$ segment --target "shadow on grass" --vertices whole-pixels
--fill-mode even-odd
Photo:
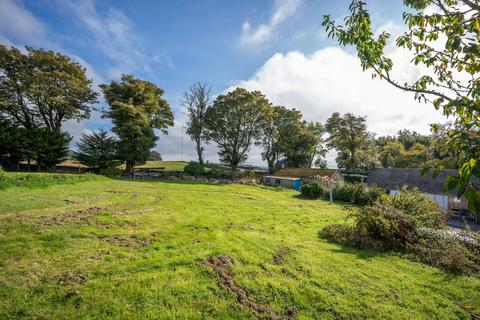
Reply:
[[[335,245],[337,248],[329,250],[333,253],[352,254],[356,256],[361,259],[369,259],[377,257],[384,257],[394,255],[398,255],[398,253],[393,251],[378,251],[371,249],[359,248],[349,244],[336,241],[328,239],[324,237],[319,236],[319,238],[327,242],[327,243]]]

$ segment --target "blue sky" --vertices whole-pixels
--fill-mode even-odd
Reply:
[[[321,25],[323,14],[329,14],[338,19],[346,15],[350,0],[297,0],[227,1],[223,0],[157,1],[116,1],[72,0],[30,1],[0,0],[0,42],[19,47],[29,45],[67,53],[87,68],[88,74],[97,84],[119,78],[122,73],[128,73],[153,82],[165,89],[167,99],[174,110],[178,122],[167,136],[161,136],[157,148],[167,159],[178,159],[181,155],[180,147],[182,112],[178,96],[195,81],[208,81],[216,94],[238,85],[251,89],[260,89],[276,104],[288,105],[301,109],[308,120],[324,121],[332,111],[351,112],[369,116],[369,127],[382,134],[393,133],[402,127],[428,132],[428,120],[437,120],[437,114],[426,111],[407,116],[398,108],[417,110],[419,106],[409,98],[392,103],[392,92],[384,84],[371,82],[368,75],[357,70],[355,58],[350,49],[338,48],[335,41],[328,39]],[[402,31],[402,0],[369,0],[368,4],[376,27],[388,29],[394,34]],[[109,126],[108,122],[95,114],[90,120],[80,124],[72,122],[66,124],[64,128],[76,137],[92,129]],[[418,70],[412,70],[403,54],[392,47],[392,54],[405,61],[404,66],[400,65],[398,73],[400,78],[414,76]],[[193,145],[185,138],[184,159],[194,159]],[[258,149],[252,148],[249,162],[261,163]],[[207,156],[212,162],[216,160],[215,146],[208,146]],[[389,119],[397,119],[406,118],[393,126]],[[333,160],[333,155],[329,156],[329,165]]]

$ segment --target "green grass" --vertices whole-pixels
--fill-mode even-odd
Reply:
[[[183,171],[185,166],[189,163],[188,162],[180,161],[148,161],[143,165],[137,167],[142,168],[154,168],[163,167],[168,171]]]
[[[26,187],[28,188],[45,187],[52,185],[65,184],[69,184],[87,181],[92,180],[103,180],[100,176],[89,174],[59,174],[37,173],[12,173],[0,172],[0,190],[6,189],[12,187]]]
[[[57,185],[39,189],[11,188],[0,192],[0,319],[32,318],[53,319],[174,319],[253,319],[252,311],[240,305],[234,295],[218,285],[216,274],[202,263],[209,256],[226,253],[234,259],[232,270],[236,283],[248,290],[249,298],[284,314],[289,306],[297,308],[296,319],[469,319],[472,314],[480,314],[480,278],[456,276],[391,253],[378,253],[350,248],[327,242],[317,236],[318,229],[328,224],[342,222],[346,214],[341,205],[298,199],[295,191],[236,185],[214,185],[194,183],[115,180],[104,179],[73,184]],[[288,248],[284,261],[278,264],[274,260],[275,253],[281,248]]]

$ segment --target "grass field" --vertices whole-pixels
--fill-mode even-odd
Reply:
[[[148,161],[143,165],[137,167],[142,168],[163,167],[168,171],[183,171],[185,166],[189,163],[188,162],[180,161]]]
[[[205,259],[222,254],[228,255],[233,261],[228,272],[236,286],[246,294],[248,301],[265,307],[278,315],[289,315],[296,319],[469,319],[480,315],[480,278],[453,275],[394,254],[358,250],[330,243],[318,237],[317,230],[330,223],[342,222],[346,214],[341,205],[298,199],[295,191],[236,185],[215,185],[179,182],[128,181],[99,178],[91,181],[34,188],[11,187],[0,192],[0,319],[34,318],[39,319],[174,319],[246,319],[255,317],[251,306],[244,308],[235,294],[219,284],[219,276]]]

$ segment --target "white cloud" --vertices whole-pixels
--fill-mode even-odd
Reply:
[[[19,3],[13,0],[2,0],[0,3],[0,40],[3,44],[12,45],[17,42],[26,42],[32,45],[45,43],[45,34],[47,30],[46,25],[32,14]]]
[[[131,73],[137,71],[150,73],[152,64],[164,64],[170,67],[174,66],[170,58],[164,54],[158,54],[154,55],[147,53],[145,47],[143,39],[140,34],[136,31],[132,22],[124,13],[112,7],[104,13],[97,10],[92,0],[72,1],[66,1],[59,1],[59,4],[70,10],[88,30],[93,36],[93,41],[96,47],[100,49],[112,62],[109,66],[107,72],[107,77],[118,78],[124,73]]]
[[[270,18],[268,23],[259,25],[256,29],[253,29],[249,21],[245,21],[242,27],[242,34],[240,40],[241,44],[245,46],[258,45],[262,44],[270,40],[275,34],[276,28],[288,18],[294,14],[301,3],[302,0],[277,0],[276,2],[275,9]]]
[[[237,81],[233,87],[240,86],[250,90],[261,90],[274,104],[294,107],[302,111],[305,119],[324,123],[333,112],[345,113],[350,112],[358,115],[367,116],[367,122],[369,130],[381,135],[394,134],[399,130],[405,128],[428,134],[430,123],[446,121],[445,117],[431,105],[415,102],[412,94],[401,91],[378,79],[373,80],[370,73],[362,71],[357,57],[338,47],[328,47],[319,50],[310,55],[295,51],[284,54],[278,53],[274,55],[256,72],[249,79]],[[420,71],[409,63],[409,58],[404,51],[397,49],[390,53],[401,63],[395,67],[394,74],[404,80],[414,80]],[[328,158],[330,166],[334,164],[334,154],[330,153]]]

